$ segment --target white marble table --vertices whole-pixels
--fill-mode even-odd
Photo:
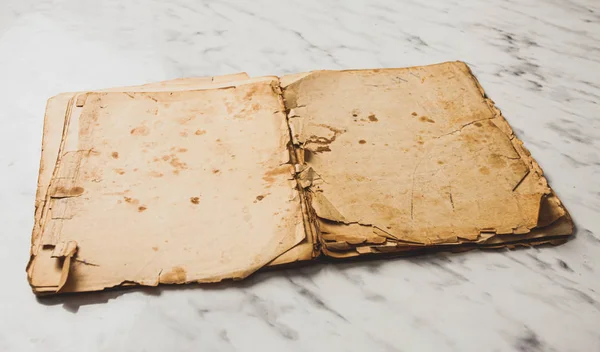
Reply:
[[[600,351],[600,4],[597,0],[455,1],[432,0],[322,1],[313,0],[193,1],[0,0],[0,206],[2,283],[0,293],[0,351]],[[251,75],[282,74],[317,69],[396,67],[425,64],[458,59],[466,61],[545,171],[554,189],[572,214],[578,227],[576,239],[560,247],[494,252],[473,252],[351,264],[324,264],[280,272],[259,273],[243,283],[108,292],[38,301],[29,289],[24,271],[28,255],[45,99],[59,92],[135,84],[180,77],[215,75],[246,71]]]

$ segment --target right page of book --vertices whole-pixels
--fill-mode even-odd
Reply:
[[[334,257],[349,257],[367,254],[414,251],[451,246],[459,249],[477,246],[496,247],[523,243],[532,244],[563,241],[574,230],[571,219],[543,176],[542,171],[473,76],[467,65],[461,62],[450,62],[436,65],[398,69],[331,71],[316,71],[305,74],[282,77],[281,81],[291,134],[298,153],[297,179],[306,192],[312,218],[324,253]]]

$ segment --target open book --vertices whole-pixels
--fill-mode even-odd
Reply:
[[[571,218],[544,178],[541,170],[463,62],[452,62],[429,66],[394,69],[318,71],[287,76],[251,78],[244,74],[207,78],[187,79],[100,91],[61,94],[50,99],[47,105],[30,262],[26,271],[35,294],[100,290],[115,286],[174,284],[241,279],[266,266],[276,266],[323,257],[339,258],[414,254],[432,250],[459,250],[564,242],[574,229]]]

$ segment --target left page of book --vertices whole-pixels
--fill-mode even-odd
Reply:
[[[74,92],[62,93],[48,99],[44,119],[44,126],[41,150],[40,166],[35,204],[36,208],[34,226],[32,237],[32,244],[34,244],[40,233],[39,225],[41,213],[46,196],[46,192],[52,176],[58,155],[66,116],[68,109],[69,103],[73,97],[80,93]],[[131,92],[135,91],[144,92],[194,90],[217,88],[227,82],[233,82],[247,79],[250,77],[245,73],[238,73],[221,76],[207,77],[183,78],[135,86],[117,87],[106,89],[98,90],[104,92]]]
[[[209,90],[150,92],[96,92],[79,94],[71,99],[57,159],[40,213],[40,235],[36,237],[28,273],[35,293],[92,291],[120,285],[156,285],[160,283],[213,282],[229,278],[236,279],[245,277],[291,249],[305,238],[301,209],[288,152],[289,133],[276,77],[267,77]]]

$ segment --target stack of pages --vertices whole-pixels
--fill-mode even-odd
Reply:
[[[475,248],[495,248],[565,242],[574,229],[571,218],[546,181],[538,165],[463,62],[451,62],[428,66],[394,69],[318,71],[279,77],[249,78],[246,74],[176,80],[141,86],[62,94],[50,99],[47,105],[28,278],[35,294],[92,291],[119,286],[216,282],[226,279],[241,279],[266,266],[277,266],[324,257],[395,256],[442,250],[459,251]]]

